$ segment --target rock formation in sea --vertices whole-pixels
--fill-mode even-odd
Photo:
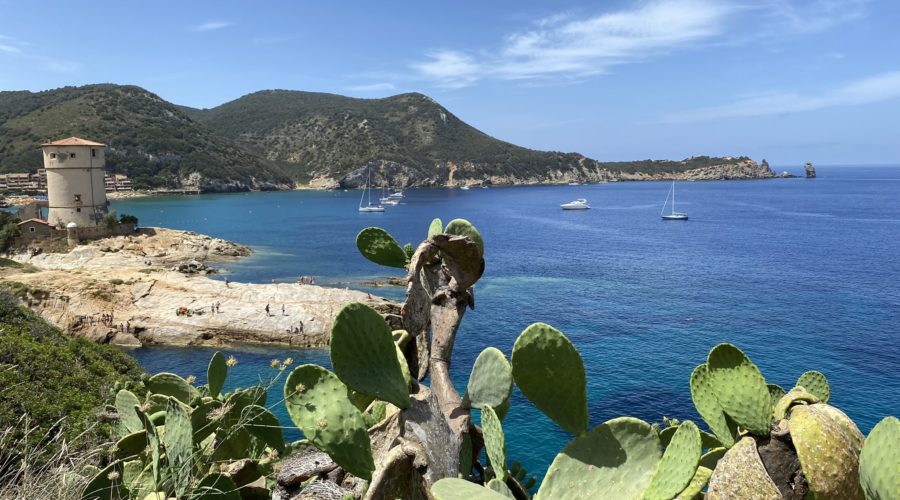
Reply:
[[[816,173],[815,168],[811,162],[807,162],[804,167],[805,171],[806,178],[814,178],[816,177]]]

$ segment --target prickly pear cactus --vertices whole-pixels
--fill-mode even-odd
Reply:
[[[290,418],[303,432],[306,439],[325,452],[339,465],[352,474],[369,481],[375,468],[371,448],[371,444],[362,414],[349,400],[347,387],[334,374],[323,368],[315,365],[302,365],[292,371],[285,383],[284,392],[285,402]]]
[[[823,403],[827,403],[830,397],[830,386],[825,376],[821,373],[817,371],[807,371],[800,376],[797,381],[796,387],[803,387],[810,393],[814,395],[817,399]]]
[[[482,409],[481,420],[483,430],[485,446],[490,463],[496,476],[501,481],[505,481],[507,474],[504,435],[500,421],[496,414],[490,405],[484,405]]]
[[[781,500],[782,496],[779,490],[768,474],[760,458],[756,448],[756,441],[750,436],[743,438],[731,447],[720,460],[709,481],[707,500],[728,500],[737,499],[760,500]]]
[[[581,356],[569,340],[559,331],[549,325],[542,323],[535,323],[526,328],[515,342],[512,357],[512,371],[514,380],[522,392],[533,404],[558,425],[571,434],[579,435],[585,432],[588,426],[588,418],[586,388],[586,377]]]
[[[737,430],[734,424],[726,416],[722,407],[719,403],[712,388],[706,363],[695,368],[690,379],[690,388],[692,400],[698,412],[718,439],[726,448],[734,444]]]
[[[472,408],[480,408],[487,404],[495,408],[501,406],[508,401],[512,390],[513,381],[511,367],[506,358],[500,350],[493,347],[488,347],[479,354],[473,366],[469,379],[464,399]]]
[[[193,445],[193,435],[190,417],[174,398],[169,400],[166,416],[166,430],[164,439],[168,469],[168,476],[172,481],[176,497],[182,498],[190,485],[193,463],[192,459]]]
[[[140,419],[134,410],[134,406],[140,406],[140,401],[132,392],[122,389],[116,395],[115,400],[115,404],[118,416],[116,424],[116,429],[117,435],[121,438],[143,429],[143,425]]]
[[[156,395],[161,395],[173,397],[184,403],[189,404],[193,398],[199,397],[199,393],[197,389],[188,383],[182,378],[175,374],[162,372],[150,377],[146,383],[147,390]]]
[[[356,243],[361,254],[371,261],[384,266],[400,268],[404,268],[408,262],[408,257],[403,249],[390,234],[381,228],[371,227],[363,229],[357,236]]]
[[[837,498],[850,500],[863,498],[858,475],[858,458],[862,447],[863,436],[850,419],[837,409],[821,403],[817,404],[796,406],[791,409],[789,423],[790,432],[800,462],[811,492],[815,498]]]
[[[403,373],[390,327],[375,310],[361,303],[351,303],[344,307],[336,317],[332,328],[330,354],[335,373],[347,386],[381,400],[392,403],[402,409],[409,408],[408,376]]]
[[[757,435],[765,435],[769,433],[773,416],[772,412],[771,397],[765,381],[758,368],[736,347],[730,344],[719,344],[710,352],[706,363],[710,384],[720,405],[726,414],[742,427]]]
[[[865,441],[859,459],[859,467],[860,481],[867,500],[895,500],[900,499],[900,420],[896,417],[886,417],[874,427]]]
[[[564,498],[598,498],[637,499],[641,497],[657,469],[661,456],[661,447],[656,431],[647,423],[631,417],[620,417],[603,423],[569,443],[551,464],[536,496],[535,500],[550,500]]]
[[[454,219],[447,224],[443,231],[443,234],[463,236],[473,241],[478,247],[480,256],[483,257],[485,248],[483,238],[474,226],[469,221],[462,219]]]
[[[213,473],[204,477],[193,491],[190,498],[193,500],[241,500],[240,490],[231,478],[223,474]]]
[[[434,236],[438,234],[443,234],[443,229],[442,222],[440,218],[435,218],[431,223],[428,230],[427,237],[429,239]]]
[[[228,368],[226,360],[224,356],[221,352],[216,352],[212,357],[208,366],[207,373],[209,392],[209,396],[215,399],[218,398],[224,385],[225,380],[227,376]]]
[[[436,500],[505,500],[509,497],[507,497],[488,488],[480,486],[467,480],[455,478],[446,478],[438,481],[431,487],[431,492]]]
[[[647,500],[668,500],[674,497],[688,487],[696,472],[702,451],[700,431],[692,421],[686,421],[680,424],[672,437],[643,497]]]

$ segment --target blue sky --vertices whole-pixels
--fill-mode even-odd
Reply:
[[[257,90],[275,88],[329,92],[360,97],[380,97],[414,90],[432,96],[463,120],[496,137],[531,148],[580,152],[601,160],[680,158],[695,155],[746,155],[784,166],[810,161],[822,164],[900,163],[900,0],[777,0],[507,1],[399,2],[285,1],[77,2],[0,0],[0,90],[41,90],[63,86],[105,82],[140,85],[177,104],[211,107]]]

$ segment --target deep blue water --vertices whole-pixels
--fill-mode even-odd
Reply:
[[[658,214],[670,184],[649,182],[579,186],[407,191],[406,203],[381,214],[357,214],[358,192],[294,192],[141,199],[114,203],[116,211],[138,215],[142,224],[188,229],[252,245],[258,253],[231,268],[233,281],[266,282],[313,275],[326,282],[359,287],[358,281],[391,273],[361,258],[353,244],[357,231],[370,225],[385,227],[402,243],[422,241],[431,218],[467,218],[479,228],[486,243],[486,272],[477,288],[477,310],[468,312],[456,344],[453,374],[462,390],[476,355],[486,346],[496,346],[509,355],[516,336],[531,322],[544,321],[562,330],[580,350],[586,365],[592,425],[618,415],[631,415],[653,422],[665,416],[699,420],[690,399],[688,383],[691,371],[717,342],[738,344],[761,368],[768,381],[790,389],[799,374],[814,368],[827,374],[832,386],[832,403],[849,414],[866,434],[882,416],[900,414],[900,205],[900,167],[821,167],[818,179],[679,183],[678,208],[691,214],[689,222],[662,222]],[[539,475],[570,438],[515,392],[512,410],[505,422],[508,455]],[[279,346],[230,351],[240,360],[230,383],[245,386],[271,377],[270,359],[291,356],[297,361],[329,365],[326,351],[289,351]],[[132,351],[146,369],[197,375],[202,383],[212,349],[152,347]],[[588,198],[594,209],[580,212],[562,212],[557,204],[579,197]],[[286,425],[290,425],[280,402],[280,383],[269,397]],[[381,289],[377,292],[398,298],[398,289]]]

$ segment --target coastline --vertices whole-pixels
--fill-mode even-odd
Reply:
[[[192,232],[158,228],[144,228],[137,234],[94,241],[79,246],[66,253],[18,253],[10,257],[22,266],[0,268],[0,283],[16,292],[30,308],[67,333],[99,342],[132,347],[157,344],[181,346],[244,343],[280,344],[302,347],[319,347],[328,345],[332,321],[341,308],[349,302],[364,302],[385,313],[396,312],[391,302],[358,291],[297,284],[246,284],[213,279],[204,273],[251,254],[249,247]],[[196,271],[187,273],[176,269]]]

